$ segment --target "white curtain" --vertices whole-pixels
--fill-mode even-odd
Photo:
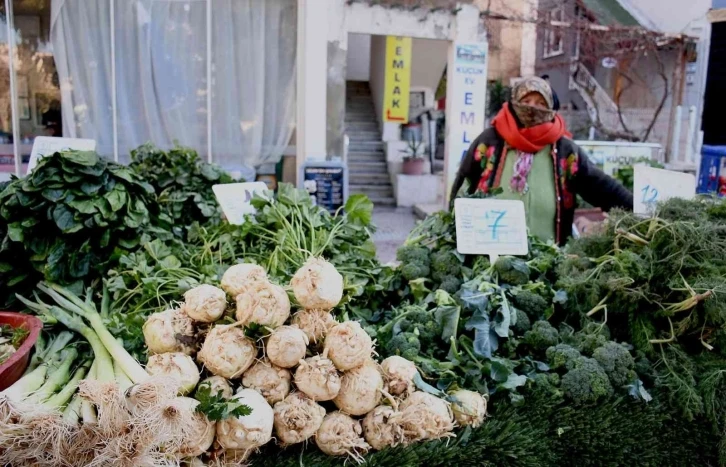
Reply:
[[[212,154],[216,162],[233,171],[278,161],[295,127],[296,0],[116,0],[114,12],[119,156],[126,161],[130,150],[148,141],[162,147],[170,147],[176,142],[196,149],[206,158],[208,134],[212,134]],[[97,139],[99,151],[105,154],[113,153],[111,102],[110,2],[106,0],[52,0],[51,36],[61,84],[65,136]],[[207,126],[207,61],[206,1],[212,1],[212,129]]]

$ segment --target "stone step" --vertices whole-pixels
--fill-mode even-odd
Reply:
[[[362,185],[371,185],[390,186],[390,176],[386,173],[354,173],[350,175],[350,184],[355,186]]]
[[[374,195],[378,195],[393,196],[393,187],[389,184],[356,184],[351,182],[349,185],[349,190],[361,193],[369,193]]]
[[[381,134],[377,131],[358,131],[357,130],[346,132],[351,142],[355,141],[374,142],[381,142]]]
[[[349,158],[351,157],[368,158],[385,158],[385,154],[383,150],[372,150],[360,149],[351,144],[348,150],[348,154]],[[351,146],[353,147],[351,150]]]
[[[376,162],[381,163],[385,163],[386,161],[385,155],[370,156],[370,155],[365,156],[353,155],[352,156],[349,152],[348,157],[348,163],[371,163]]]
[[[345,126],[347,132],[358,131],[374,131],[379,132],[379,127],[378,122],[374,120],[368,121],[348,121],[346,117]]]
[[[355,144],[351,143],[349,147],[349,151],[353,151],[360,152],[367,151],[384,150],[384,143],[381,141],[355,141]]]
[[[351,176],[361,173],[362,174],[387,174],[388,171],[386,162],[349,162],[348,165],[350,172]]]

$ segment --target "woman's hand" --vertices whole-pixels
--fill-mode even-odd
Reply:
[[[601,222],[596,221],[592,221],[587,218],[583,216],[575,219],[574,224],[581,236],[586,236],[596,234],[602,232],[605,226],[605,222],[607,222],[607,214],[605,214],[605,220]]]

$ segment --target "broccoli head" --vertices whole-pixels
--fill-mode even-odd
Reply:
[[[561,392],[559,387],[561,382],[560,376],[556,373],[536,373],[529,379],[532,383],[534,392],[548,397],[559,396]]]
[[[529,318],[526,313],[521,310],[517,308],[516,311],[516,323],[513,327],[513,329],[516,333],[516,335],[521,335],[530,330],[531,328],[531,322]]]
[[[593,351],[593,358],[597,361],[607,374],[614,387],[623,387],[633,382],[636,378],[636,374],[634,370],[635,364],[635,360],[625,346],[611,341]]]
[[[462,284],[462,280],[460,278],[452,276],[448,276],[444,278],[438,288],[441,289],[452,295],[456,293],[460,288]]]
[[[606,373],[596,360],[583,357],[577,361],[576,367],[568,371],[561,379],[561,388],[566,396],[573,400],[577,404],[584,404],[595,403],[601,398],[609,396],[614,392]]]
[[[408,263],[402,265],[401,269],[401,273],[404,278],[409,281],[421,278],[425,278],[429,276],[430,270],[428,266],[421,263]]]
[[[519,258],[508,256],[501,256],[494,264],[494,269],[497,273],[499,278],[499,282],[514,285],[523,285],[529,282],[531,272],[529,267],[525,261]]]
[[[587,334],[583,332],[575,333],[576,345],[577,349],[584,355],[591,356],[595,349],[604,345],[608,342],[607,336],[603,334]]]
[[[556,369],[565,368],[569,370],[573,369],[576,365],[576,361],[582,358],[582,356],[578,350],[567,344],[560,344],[547,348],[546,355],[552,369]]]
[[[431,262],[432,278],[439,282],[443,282],[448,277],[452,276],[457,277],[461,275],[462,263],[456,255],[453,250],[447,249],[442,249],[431,254]]]
[[[537,350],[545,350],[549,347],[557,345],[559,340],[559,335],[557,330],[547,321],[536,321],[529,332],[528,330],[524,336],[524,342]]]
[[[409,333],[414,333],[418,338],[421,344],[427,345],[436,341],[440,336],[442,332],[442,328],[435,320],[433,313],[417,306],[418,309],[411,311],[401,320],[399,325],[402,331]]]
[[[412,360],[419,355],[421,348],[421,344],[417,335],[412,332],[405,332],[395,335],[386,345],[386,349],[389,355],[397,355],[407,359]]]
[[[524,289],[520,289],[513,293],[513,301],[516,307],[525,312],[528,316],[536,318],[541,318],[549,307],[549,303],[540,295],[532,291]]]

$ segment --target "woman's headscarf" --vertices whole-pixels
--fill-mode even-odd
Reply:
[[[551,87],[546,81],[538,77],[535,76],[524,79],[513,87],[511,103],[513,111],[524,128],[528,128],[545,123],[551,122],[555,116],[555,112],[553,109],[553,97]],[[543,97],[547,105],[547,109],[544,109],[520,103],[523,98],[530,93],[538,93]]]
[[[553,101],[552,92],[548,83],[539,77],[531,77],[523,80],[514,87],[511,101],[505,104],[501,110],[492,121],[492,125],[498,133],[502,136],[509,146],[526,153],[536,153],[546,146],[552,144],[564,136],[569,136],[564,121],[561,116],[551,109]],[[521,99],[531,92],[536,92],[542,95],[548,105],[548,109],[530,106],[520,103]]]

